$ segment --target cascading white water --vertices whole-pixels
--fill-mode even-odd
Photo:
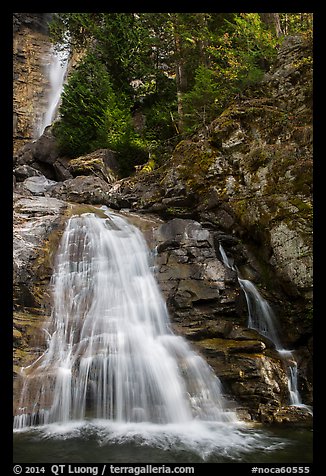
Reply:
[[[240,286],[244,293],[246,299],[248,311],[248,327],[256,330],[262,335],[266,337],[272,341],[276,350],[286,363],[288,371],[288,379],[289,401],[290,405],[304,407],[311,411],[310,407],[303,404],[301,398],[298,388],[298,379],[297,364],[292,351],[286,349],[282,346],[278,331],[276,318],[272,309],[268,302],[262,297],[257,288],[250,280],[240,278],[238,271],[226,254],[222,244],[219,244],[219,249],[224,265],[237,273]]]
[[[20,403],[21,413],[15,417],[14,426],[19,429],[28,426],[93,418],[125,423],[132,422],[149,422],[159,424],[174,424],[192,422],[198,420],[221,422],[237,422],[235,414],[227,409],[227,403],[222,394],[220,381],[205,361],[193,351],[182,337],[173,334],[169,327],[169,318],[165,304],[149,265],[149,252],[143,237],[139,230],[125,221],[122,217],[110,213],[106,219],[92,214],[71,217],[66,226],[58,251],[52,280],[53,296],[53,308],[51,324],[48,329],[48,350],[34,364],[25,370],[25,382]]]
[[[304,406],[302,402],[300,394],[298,390],[298,367],[296,361],[293,361],[293,365],[289,367],[290,375],[289,381],[289,385],[290,403],[295,406]]]
[[[277,351],[281,351],[283,350],[277,330],[276,318],[272,309],[268,302],[262,297],[257,288],[250,280],[242,279],[238,277],[238,281],[245,295],[248,309],[248,327],[257,330],[258,332],[272,341]]]
[[[276,327],[276,321],[275,316],[268,302],[263,298],[254,284],[248,280],[238,278],[240,285],[244,292],[246,298],[248,309],[248,327],[252,328],[271,340],[275,346],[276,350],[286,363],[288,376],[289,401],[290,405],[301,406],[302,402],[298,388],[298,382],[297,363],[293,355],[292,351],[286,349],[282,346]]]
[[[65,75],[67,70],[69,53],[65,50],[57,52],[51,47],[50,56],[50,63],[46,73],[49,79],[50,86],[47,101],[47,106],[46,111],[41,118],[41,119],[35,128],[35,138],[39,138],[43,133],[46,127],[52,123],[56,116],[64,84]]]

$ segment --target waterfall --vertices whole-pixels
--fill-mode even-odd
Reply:
[[[304,407],[311,411],[309,406],[303,404],[298,388],[298,377],[297,364],[292,351],[283,348],[277,327],[277,322],[276,317],[269,303],[262,297],[257,288],[250,280],[240,278],[237,269],[228,257],[221,243],[219,243],[219,249],[223,264],[237,273],[239,284],[244,293],[246,300],[248,312],[248,327],[256,330],[262,335],[266,337],[273,342],[276,350],[286,363],[287,369],[289,400],[290,405]]]
[[[292,351],[285,349],[282,345],[277,330],[276,318],[268,302],[263,298],[254,284],[248,280],[238,278],[239,283],[245,295],[248,309],[248,327],[255,329],[262,335],[270,339],[273,343],[276,350],[286,363],[287,369],[289,396],[289,404],[295,406],[301,406],[302,402],[298,387],[298,379],[297,364]]]
[[[69,53],[66,49],[60,52],[55,52],[53,48],[51,48],[50,55],[50,63],[46,71],[49,81],[50,86],[48,94],[46,111],[41,118],[35,129],[35,135],[37,139],[42,135],[46,127],[52,123],[56,116],[59,105],[64,83],[65,76],[67,70]]]
[[[248,309],[248,327],[257,330],[262,335],[266,337],[272,341],[277,351],[281,351],[284,350],[281,344],[277,329],[276,318],[272,309],[268,302],[263,298],[254,284],[250,280],[242,279],[238,277],[238,281],[245,295]]]
[[[51,319],[46,332],[48,337],[47,350],[31,365],[23,370],[24,383],[21,395],[19,414],[14,417],[14,428],[19,429],[30,426],[57,422],[82,421],[96,419],[122,423],[187,424],[195,421],[236,422],[236,418],[223,395],[220,381],[202,357],[196,354],[185,340],[171,331],[167,309],[150,266],[150,253],[143,236],[139,230],[117,214],[106,212],[107,218],[88,213],[70,218],[67,223],[57,252],[51,284],[53,303]]]
[[[298,371],[297,373],[298,367],[296,361],[293,361],[293,365],[289,367],[290,375],[289,381],[289,385],[290,403],[295,406],[303,406],[300,394],[297,387],[298,377]]]

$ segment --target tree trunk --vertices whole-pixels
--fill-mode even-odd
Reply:
[[[263,23],[265,23],[270,30],[278,37],[282,36],[282,32],[280,24],[279,14],[277,13],[259,13],[260,17]]]
[[[176,84],[177,93],[178,115],[178,128],[180,133],[182,133],[184,129],[184,123],[183,100],[183,95],[187,88],[187,79],[184,54],[182,46],[182,40],[178,30],[178,22],[177,17],[175,17],[173,25],[174,42],[175,52],[175,62]]]
[[[207,53],[207,44],[208,44],[207,40],[203,34],[202,40],[201,38],[198,42],[199,48],[199,64],[202,65],[207,68],[209,67],[209,61]],[[204,33],[207,29],[207,21],[206,14],[204,13],[199,13],[197,14],[200,24],[202,33],[203,31]]]

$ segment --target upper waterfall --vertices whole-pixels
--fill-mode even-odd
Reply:
[[[49,89],[47,97],[47,106],[46,110],[35,127],[35,138],[39,138],[43,133],[46,127],[52,123],[56,116],[60,101],[61,96],[63,89],[65,77],[68,65],[69,53],[66,49],[57,53],[52,46],[50,52],[50,61],[46,72],[49,82]]]

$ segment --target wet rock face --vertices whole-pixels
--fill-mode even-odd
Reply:
[[[14,310],[13,319],[14,329],[13,333],[14,353],[13,362],[15,371],[19,375],[19,367],[31,364],[44,349],[45,341],[43,328],[45,320],[50,316],[50,308],[49,283],[52,271],[52,263],[58,242],[61,220],[67,205],[63,202],[53,198],[42,196],[33,196],[26,193],[21,195],[16,192],[14,197],[13,258],[13,298]],[[19,378],[14,381],[17,386]]]
[[[256,246],[259,250],[264,266],[272,269],[284,291],[290,298],[311,300],[312,282],[312,54],[310,43],[300,38],[292,37],[286,40],[280,49],[278,61],[265,76],[263,82],[233,103],[209,126],[208,130],[178,144],[167,166],[152,175],[125,184],[125,196],[139,195],[134,207],[172,217],[194,218],[202,222],[209,222],[213,226]]]
[[[66,206],[63,202],[52,198],[42,196],[37,199],[35,197],[31,198],[22,197],[15,201],[14,208],[14,290],[16,288],[17,304],[24,307],[33,307],[37,306],[37,297],[31,293],[30,282],[35,279],[35,270],[33,268],[42,247],[57,224],[58,220]]]
[[[222,308],[228,308],[227,313],[233,313],[237,295],[237,291],[233,290],[233,295],[227,285],[233,283],[235,289],[235,275],[216,258],[212,235],[196,221],[184,219],[173,219],[157,229],[158,242],[157,253],[158,251],[157,263],[159,270],[157,278],[166,296],[169,308],[173,310],[175,318],[179,317],[179,321],[183,321],[183,314],[187,315],[189,308],[193,310],[198,319],[208,318],[215,318],[209,311],[221,312]]]
[[[166,298],[173,329],[190,340],[197,351],[203,354],[220,378],[226,393],[238,403],[247,413],[247,418],[273,420],[271,408],[275,411],[288,403],[288,383],[286,369],[271,342],[254,330],[247,328],[247,308],[234,271],[224,265],[216,250],[216,239],[220,238],[234,245],[235,239],[224,234],[216,237],[214,233],[204,228],[196,221],[189,219],[173,219],[158,227],[155,233],[155,239],[157,244],[156,277]]]
[[[310,42],[297,37],[287,38],[280,49],[278,59],[261,83],[228,106],[223,113],[210,124],[209,129],[177,144],[169,163],[144,177],[139,176],[121,183],[116,197],[128,199],[131,209],[158,214],[166,219],[175,217],[193,219],[207,226],[217,234],[224,234],[237,239],[241,246],[234,246],[230,241],[223,244],[244,278],[249,279],[261,287],[265,297],[272,306],[280,322],[283,342],[286,347],[297,350],[297,358],[303,360],[300,366],[300,389],[308,402],[312,400],[311,383],[312,350],[309,343],[312,335],[312,303],[313,277],[312,214],[313,210],[312,189],[312,54]],[[193,298],[198,292],[198,281],[192,280],[188,296],[168,298],[169,305],[192,304],[192,299],[201,305],[200,299]],[[173,255],[186,252],[181,248],[170,249],[171,260],[176,259]],[[212,305],[217,297],[216,287],[212,293]],[[206,314],[207,323],[214,309]],[[177,310],[176,318],[180,320],[181,311]]]

